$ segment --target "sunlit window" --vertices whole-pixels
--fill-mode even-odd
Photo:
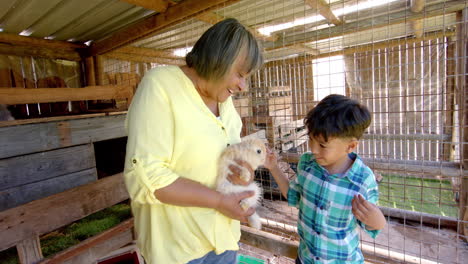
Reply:
[[[330,94],[341,94],[345,95],[345,68],[343,56],[332,56],[334,57],[329,57],[313,60],[313,70],[314,92],[314,98],[318,101]]]

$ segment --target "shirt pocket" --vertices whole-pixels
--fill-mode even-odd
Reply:
[[[325,221],[328,227],[334,230],[343,230],[349,228],[351,221],[353,217],[351,203],[352,197],[347,197],[342,201],[330,201],[329,207],[327,211],[326,221]]]

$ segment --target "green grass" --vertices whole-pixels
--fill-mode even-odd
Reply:
[[[47,257],[73,246],[84,240],[110,228],[131,217],[130,206],[126,203],[121,203],[97,212],[67,226],[45,235],[40,238],[41,244],[41,249],[44,257]],[[0,252],[0,264],[14,264],[19,263],[15,247],[10,249]]]
[[[378,204],[385,207],[396,208],[427,213],[444,216],[457,217],[458,213],[458,208],[454,199],[454,195],[450,181],[433,179],[427,179],[408,177],[397,175],[383,175],[383,180],[379,185],[379,189],[380,195]]]

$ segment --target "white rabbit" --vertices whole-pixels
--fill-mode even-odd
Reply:
[[[246,186],[232,184],[227,178],[228,174],[230,173],[229,166],[232,165],[238,166],[234,159],[242,160],[250,164],[253,170],[264,164],[266,157],[266,152],[265,141],[260,139],[248,139],[239,143],[228,146],[222,153],[219,160],[218,167],[217,190],[224,194],[237,193],[245,191],[254,191],[254,195],[250,197],[246,198],[241,201],[241,206],[246,210],[251,207],[256,207],[259,205],[262,194],[262,190],[258,184],[254,181]],[[248,218],[249,225],[257,229],[261,229],[261,221],[259,216],[256,212]],[[249,181],[251,176],[250,172],[245,167],[241,167],[241,173],[240,178],[245,181]]]

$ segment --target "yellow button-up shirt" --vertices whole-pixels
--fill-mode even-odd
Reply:
[[[126,123],[128,139],[124,173],[125,181],[131,200],[132,211],[134,215],[138,246],[148,264],[161,264],[184,263],[200,257],[213,250],[218,254],[226,250],[238,250],[238,242],[240,238],[240,223],[225,216],[213,209],[194,207],[181,207],[162,203],[155,198],[154,191],[172,183],[179,177],[191,179],[211,188],[215,187],[218,157],[227,145],[240,142],[241,120],[234,107],[231,98],[219,104],[220,118],[216,117],[205,104],[191,81],[179,67],[172,66],[154,68],[146,74],[139,85],[128,112]]]

